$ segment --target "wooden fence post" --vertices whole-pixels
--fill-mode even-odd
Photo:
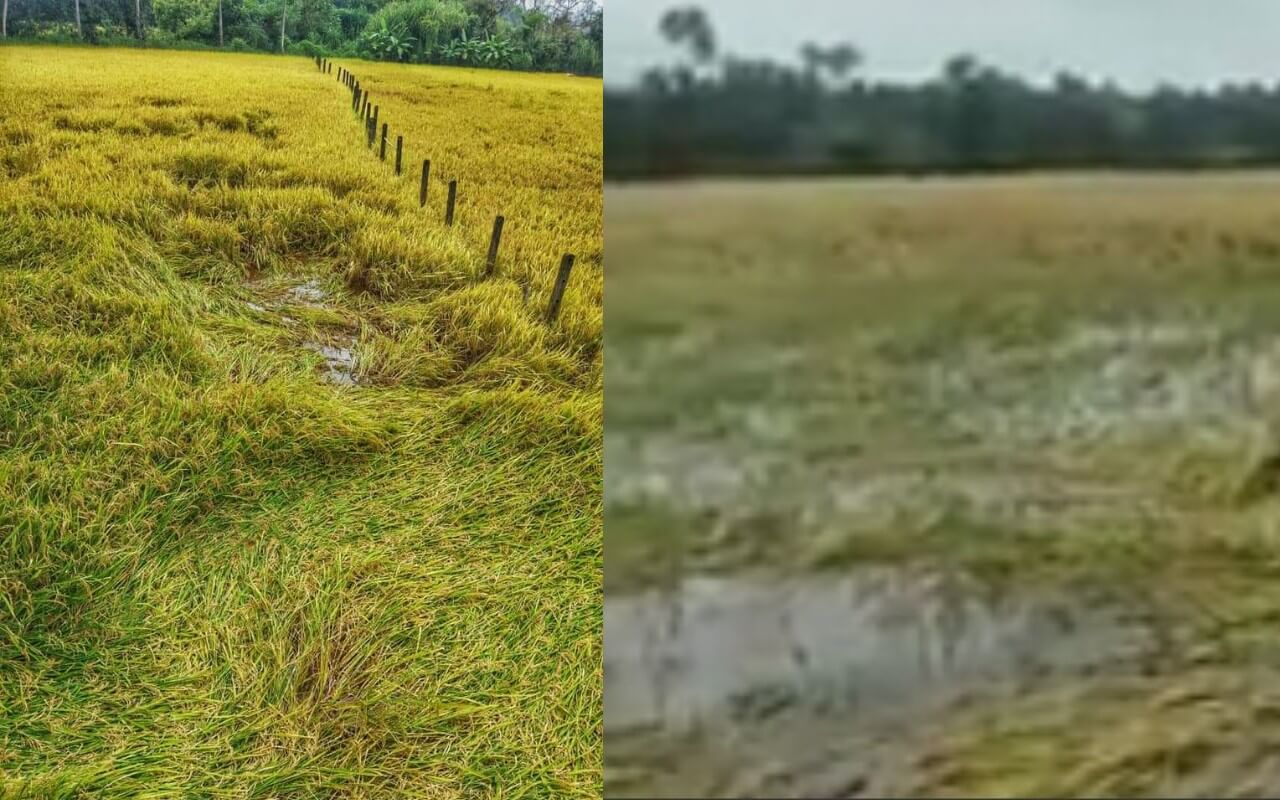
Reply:
[[[395,163],[395,174],[399,177],[402,173],[402,156],[403,136],[398,134],[396,142]]]
[[[457,179],[449,181],[445,224],[450,227],[453,223],[457,189]]]
[[[386,154],[388,134],[388,125],[384,122],[381,127],[380,148],[380,160],[385,161],[386,159]],[[376,116],[375,118],[375,126],[376,124]]]
[[[565,254],[562,259],[552,293],[546,316],[546,321],[549,325],[554,323],[558,316],[563,296],[575,258],[574,254]]]
[[[430,167],[430,160],[428,159],[423,161],[422,167],[420,189],[419,196],[420,208],[425,207],[427,197]]]
[[[504,217],[500,215],[495,218],[486,262],[486,270],[485,277],[492,277],[496,271],[496,263],[504,222]]]

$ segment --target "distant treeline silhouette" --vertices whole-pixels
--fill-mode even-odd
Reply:
[[[1065,168],[1196,168],[1280,165],[1280,84],[1229,84],[1213,90],[1166,87],[1139,94],[1063,72],[1050,86],[1037,86],[964,55],[950,59],[936,78],[914,84],[871,82],[855,76],[862,57],[853,45],[803,46],[798,65],[721,54],[706,15],[696,7],[670,10],[661,19],[660,30],[669,41],[686,49],[689,56],[674,66],[651,68],[635,88],[605,90],[606,175],[615,178],[727,173],[900,173],[993,171]]]

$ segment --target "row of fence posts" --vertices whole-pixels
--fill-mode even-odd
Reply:
[[[344,67],[338,66],[337,78],[351,93],[351,108],[364,122],[367,149],[373,150],[375,140],[379,140],[378,155],[380,160],[386,161],[388,140],[388,123],[382,121],[379,134],[380,107],[371,103],[368,90],[362,88],[356,76]],[[560,263],[545,317],[548,324],[554,323],[558,316],[564,294],[575,259],[574,254],[565,254]],[[501,214],[494,219],[485,266],[485,278],[494,277],[497,271],[497,260],[505,219]],[[457,180],[449,180],[444,223],[451,227],[454,221],[458,184]],[[419,191],[419,207],[425,208],[427,198],[431,164],[430,159],[423,159]],[[396,176],[402,175],[403,135],[397,135],[395,143],[394,167]],[[314,63],[323,74],[333,74],[333,64],[327,59],[317,56]]]

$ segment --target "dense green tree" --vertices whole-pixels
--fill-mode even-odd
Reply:
[[[455,63],[491,67],[601,74],[602,68],[603,25],[601,8],[592,0],[0,0],[0,36],[54,41],[80,38],[92,43],[120,43],[123,38],[150,39],[151,45],[225,47],[236,50],[267,50],[334,55],[356,55],[405,61]]]

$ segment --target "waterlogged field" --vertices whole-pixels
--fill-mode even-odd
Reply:
[[[942,181],[782,181],[610,187],[606,428],[605,787],[609,796],[1266,796],[1280,780],[1280,652],[1274,624],[1280,613],[1280,203],[1280,176],[1072,176]]]
[[[306,59],[243,55],[0,47],[0,574],[0,795],[31,797],[315,797],[598,796],[601,785],[601,83],[577,78],[353,63],[414,166],[401,179],[366,149],[343,86]],[[557,323],[542,318],[561,253],[579,258]],[[508,218],[496,278],[483,278],[488,229],[496,213]],[[442,225],[447,180],[460,183],[456,226]],[[417,208],[420,159],[433,159],[428,209]]]

